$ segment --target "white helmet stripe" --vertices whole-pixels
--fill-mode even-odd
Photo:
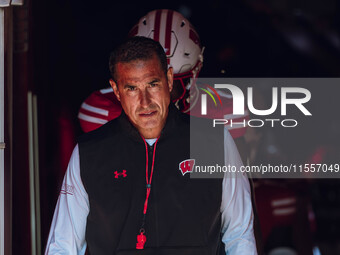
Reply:
[[[161,13],[160,23],[159,26],[160,24],[159,36],[159,40],[158,40],[161,45],[162,45],[165,51],[166,51],[165,46],[166,29],[166,27],[167,15],[168,11],[164,11],[164,9]]]
[[[166,24],[166,29],[165,40],[165,44],[164,42],[166,52],[165,52],[168,58],[167,59],[168,65],[170,64],[170,60],[169,57],[171,54],[171,49],[172,31],[173,13],[173,11],[172,10],[168,10]]]

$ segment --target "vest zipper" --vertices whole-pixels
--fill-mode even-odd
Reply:
[[[156,186],[155,184],[152,186],[154,198],[154,204],[153,204],[155,211],[155,224],[156,234],[155,232],[156,245],[158,248],[159,244],[159,235],[158,216],[158,211],[157,202],[158,200]],[[153,158],[154,149],[154,145],[156,144],[151,145],[153,146],[149,146],[149,158]],[[157,183],[156,179],[158,179],[156,174],[154,177],[155,183]],[[151,167],[148,169],[151,169],[152,165],[148,166]]]
[[[154,169],[155,157],[155,152],[158,140],[158,137],[157,139],[153,146],[149,146],[148,144],[142,136],[145,145],[146,153],[146,197],[144,205],[142,223],[138,234],[137,237],[136,249],[144,249],[144,244],[146,243],[147,239],[145,234],[146,232],[144,227],[145,223],[149,197],[151,193],[151,186]],[[157,220],[156,223],[156,243],[158,247],[158,236],[157,238],[158,231]],[[151,170],[150,167],[149,166],[150,162],[149,158],[151,159],[152,157]],[[155,219],[159,217],[156,217],[157,213],[155,213]],[[150,150],[147,148],[151,148]],[[155,206],[155,210],[156,212],[156,208]],[[149,174],[149,168],[150,172]]]

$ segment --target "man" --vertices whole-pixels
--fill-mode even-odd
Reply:
[[[190,156],[188,144],[189,123],[187,115],[181,114],[170,102],[173,78],[173,69],[167,67],[166,57],[160,44],[148,38],[140,37],[132,37],[111,53],[110,68],[112,76],[110,83],[123,109],[121,116],[98,129],[85,135],[75,148],[69,164],[55,212],[45,254],[84,254],[87,245],[91,254],[141,254],[139,250],[144,250],[145,254],[187,254],[217,254],[220,232],[228,254],[256,254],[255,243],[252,226],[253,217],[248,179],[243,174],[236,178],[212,179],[192,179],[189,174],[184,174],[178,169],[179,163]],[[223,141],[225,162],[239,168],[242,164],[232,139],[226,130]],[[182,148],[175,148],[180,140],[183,144]]]
[[[200,92],[195,83],[203,65],[203,56],[204,48],[201,43],[199,35],[191,22],[178,12],[167,9],[157,9],[149,12],[138,20],[130,31],[128,36],[142,36],[149,37],[160,43],[165,51],[168,65],[173,68],[174,76],[173,89],[171,92],[171,100],[176,106],[181,111],[192,116],[205,117],[201,115],[201,99]],[[122,110],[121,104],[117,99],[111,87],[93,92],[81,105],[78,116],[80,125],[84,132],[88,132],[96,129],[109,121],[118,117]],[[213,100],[208,100],[208,104],[209,114],[205,116],[209,118],[232,120],[235,123],[241,123],[250,117],[247,109],[244,115],[233,115],[233,100],[232,96],[224,91],[219,91],[222,103],[219,107],[213,107]],[[247,128],[241,125],[232,127],[228,126],[229,131],[236,144],[238,150],[244,163],[247,163],[248,149],[244,138]],[[261,233],[258,221],[258,217],[255,217],[255,231],[258,251],[261,251]],[[255,202],[253,202],[254,213],[257,215]]]

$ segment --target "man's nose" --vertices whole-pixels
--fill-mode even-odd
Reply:
[[[142,107],[148,107],[151,102],[151,100],[150,93],[145,89],[143,90],[141,90],[140,95],[140,103]]]

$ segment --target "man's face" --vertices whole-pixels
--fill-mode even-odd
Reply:
[[[168,113],[168,108],[170,101],[170,93],[172,89],[173,75],[172,68],[169,68],[166,76],[162,70],[158,57],[155,55],[148,60],[138,60],[127,63],[122,63],[120,62],[116,64],[116,74],[117,84],[112,79],[110,82],[115,94],[120,102],[124,111],[132,123],[138,130],[144,138],[157,138],[164,126]]]

